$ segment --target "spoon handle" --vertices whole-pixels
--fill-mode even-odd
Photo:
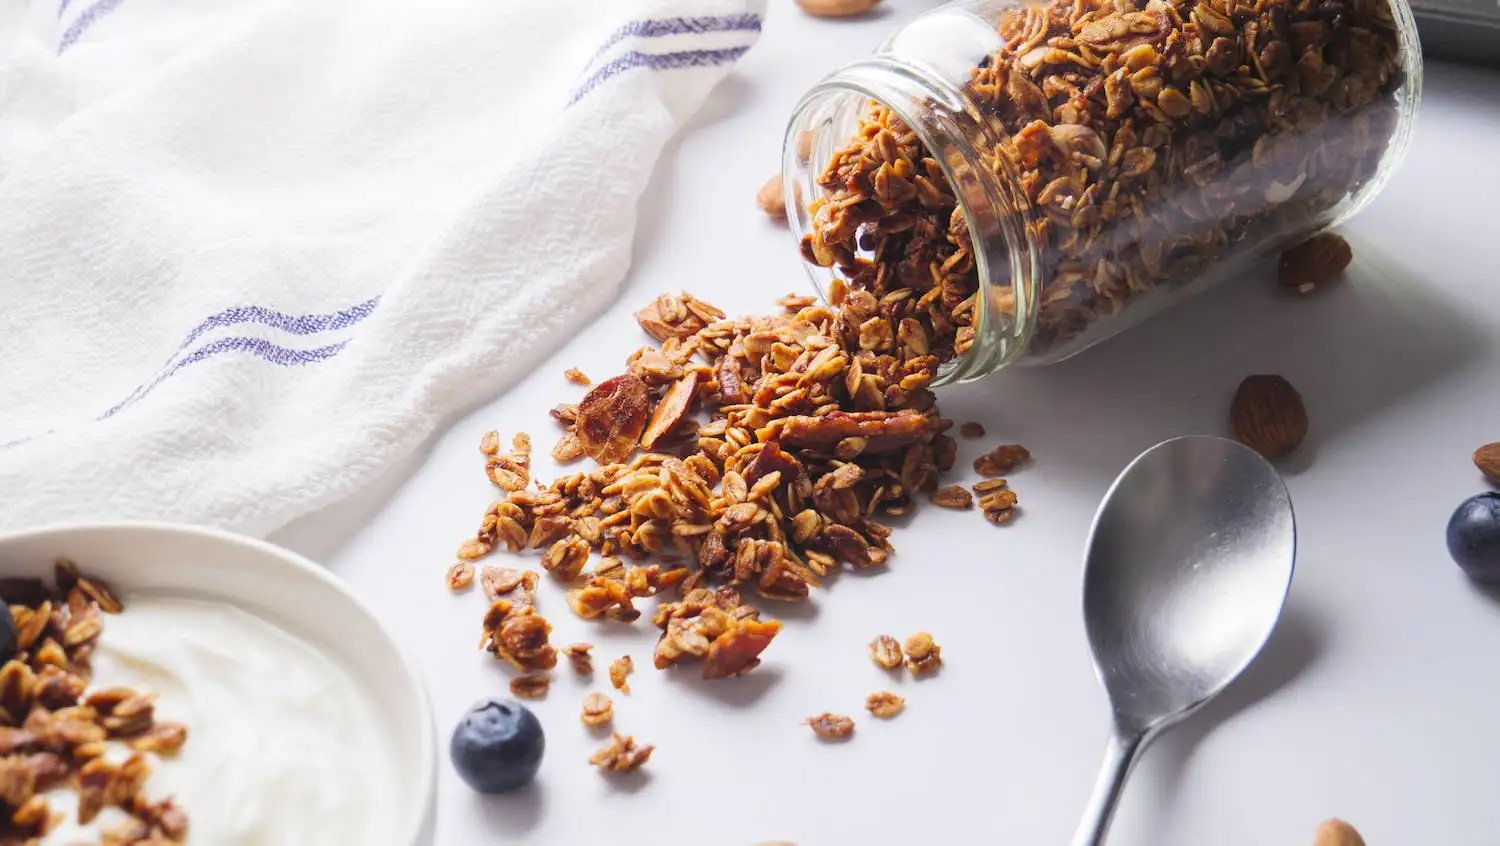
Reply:
[[[1126,733],[1117,728],[1110,735],[1099,777],[1072,842],[1072,846],[1103,846],[1110,824],[1129,773],[1145,743],[1146,735],[1139,733]]]

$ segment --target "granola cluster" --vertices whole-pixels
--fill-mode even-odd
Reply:
[[[79,795],[78,822],[87,825],[107,807],[119,808],[130,816],[101,833],[103,846],[165,846],[187,840],[188,816],[169,799],[152,801],[144,790],[152,769],[144,753],[171,756],[186,743],[188,729],[181,723],[156,721],[154,713],[155,695],[118,687],[90,691],[91,658],[103,631],[103,615],[121,613],[123,607],[106,584],[82,575],[73,563],[61,560],[56,565],[53,587],[32,579],[0,579],[0,595],[8,605],[17,635],[15,650],[0,669],[0,843],[35,843],[59,822],[42,793],[69,784]],[[122,742],[133,751],[121,761],[106,757],[110,741]]]
[[[1394,90],[1404,82],[1397,27],[1387,0],[1052,0],[1008,9],[997,18],[1002,47],[975,69],[964,87],[993,142],[980,149],[981,165],[1002,185],[1039,253],[1038,307],[1029,353],[1046,354],[1150,291],[1184,285],[1244,244],[1286,238],[1316,224],[1374,177],[1398,119]],[[921,352],[943,360],[965,354],[975,341],[979,277],[968,223],[938,162],[891,109],[873,102],[817,178],[823,194],[811,202],[812,230],[801,243],[806,261],[839,270],[829,300],[850,316],[845,329],[865,350]],[[1014,293],[998,292],[989,300],[1002,316],[1016,314]]]
[[[487,509],[478,532],[461,545],[447,584],[463,591],[477,578],[492,605],[483,622],[483,647],[521,670],[547,670],[556,664],[556,650],[548,643],[549,623],[535,611],[536,573],[487,565],[475,573],[475,562],[499,548],[540,551],[540,567],[565,588],[568,606],[578,617],[632,623],[645,614],[636,603],[673,589],[676,598],[659,600],[650,619],[661,631],[652,661],[659,669],[693,660],[707,679],[736,676],[752,670],[781,627],[741,599],[748,590],[767,600],[798,601],[840,567],[884,566],[892,550],[884,518],[905,514],[920,493],[946,504],[953,494],[940,492],[939,476],[954,467],[957,446],[929,388],[940,360],[907,330],[899,347],[859,344],[849,308],[837,312],[807,297],[787,296],[778,315],[731,319],[702,300],[685,294],[661,296],[635,315],[640,326],[659,343],[628,356],[626,372],[596,384],[578,404],[557,406],[551,414],[565,429],[551,456],[564,464],[588,456],[596,466],[529,487],[530,438],[518,434],[505,455],[494,431],[480,442],[487,474],[504,495]],[[625,669],[613,664],[610,677],[623,691]],[[587,654],[569,657],[577,667],[589,666]]]
[[[607,744],[590,757],[589,762],[603,771],[630,772],[642,767],[649,759],[655,748],[651,745],[638,746],[633,737],[615,732]]]

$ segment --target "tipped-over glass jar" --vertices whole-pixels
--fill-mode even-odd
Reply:
[[[970,381],[1010,365],[1048,363],[1068,357],[1263,257],[1347,218],[1370,201],[1404,156],[1419,101],[1422,68],[1414,26],[1406,0],[1045,0],[1030,6],[1011,0],[971,0],[943,6],[907,24],[872,55],[837,70],[802,99],[788,127],[782,168],[788,215],[818,289],[858,327],[861,347],[905,359],[936,356],[940,382]]]

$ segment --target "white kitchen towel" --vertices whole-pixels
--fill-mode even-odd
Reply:
[[[559,0],[0,0],[0,529],[54,521],[131,517],[182,520],[262,534],[349,494],[430,434],[446,417],[503,391],[600,311],[616,292],[630,261],[637,202],[663,147],[758,36],[764,0]]]

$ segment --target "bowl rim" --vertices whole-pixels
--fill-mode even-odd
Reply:
[[[407,652],[395,639],[379,616],[342,580],[325,567],[299,553],[267,541],[219,528],[168,521],[119,519],[103,521],[66,521],[0,531],[0,547],[15,541],[45,541],[48,537],[107,531],[186,536],[243,547],[278,559],[331,589],[372,621],[386,642],[380,646],[396,656],[409,693],[413,693],[420,721],[419,742],[421,760],[417,779],[422,803],[404,838],[395,842],[418,846],[427,843],[435,823],[437,776],[437,747],[435,718],[429,691]],[[263,615],[253,609],[243,609],[263,620]],[[300,631],[297,636],[312,641]]]

